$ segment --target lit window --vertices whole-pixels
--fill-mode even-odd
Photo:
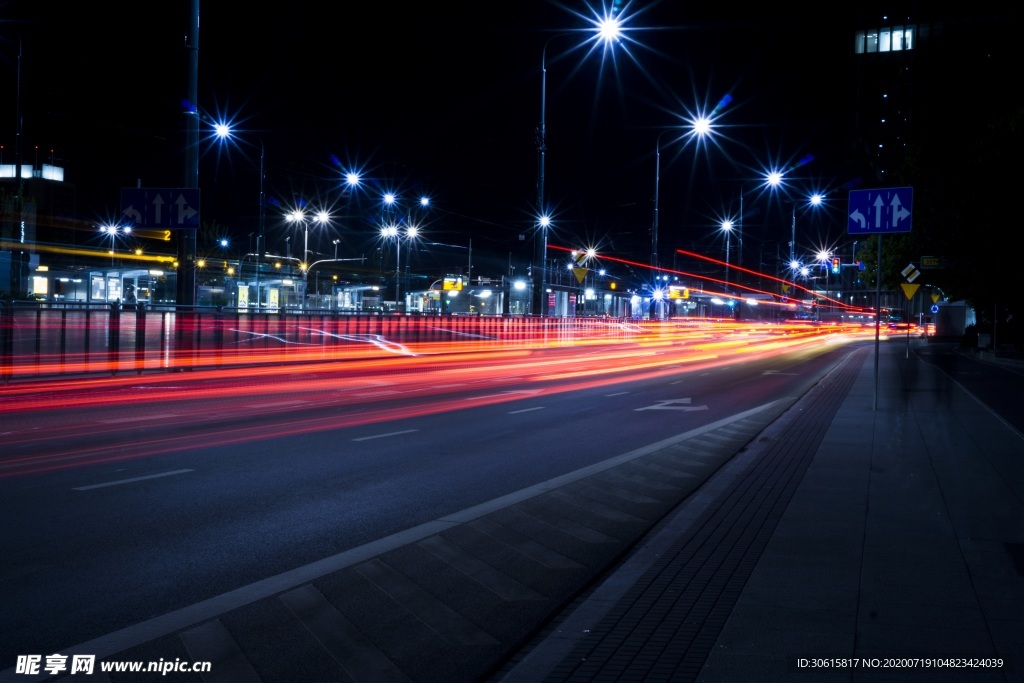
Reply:
[[[899,27],[890,27],[872,31],[856,31],[854,41],[854,54],[912,50],[914,46],[917,26],[901,26]]]

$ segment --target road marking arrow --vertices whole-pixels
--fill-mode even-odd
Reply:
[[[692,402],[692,398],[683,398],[679,399],[671,399],[660,402],[654,405],[635,409],[635,411],[652,410],[672,410],[695,411],[707,410],[709,408],[705,405],[695,406],[688,405]],[[684,405],[676,405],[678,404],[686,404]]]

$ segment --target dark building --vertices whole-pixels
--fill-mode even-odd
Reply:
[[[75,205],[75,187],[64,181],[64,169],[50,163],[29,162],[20,164],[22,178],[16,178],[19,165],[0,158],[0,291],[13,296],[30,295],[37,291],[33,278],[41,265],[44,269],[55,266],[73,268],[82,258],[76,251],[80,241]]]
[[[968,301],[981,317],[1006,320],[1012,318],[1012,269],[996,268],[995,257],[1003,247],[1008,206],[1006,199],[1016,194],[1012,169],[1018,163],[1021,137],[1017,129],[1024,108],[1012,54],[1020,24],[1017,6],[983,2],[954,7],[931,3],[910,2],[859,7],[850,48],[851,170],[863,188],[913,187],[914,211],[912,234],[900,239],[884,238],[883,280],[892,288],[909,262],[922,268],[918,284],[934,286],[913,301],[914,313],[926,318],[933,309],[931,297]]]
[[[1009,64],[1003,56],[1012,38],[1010,32],[1017,29],[1008,10],[986,13],[986,8],[974,4],[953,9],[931,3],[901,3],[899,8],[872,11],[862,8],[851,42],[854,158],[860,163],[865,186],[887,186],[904,163],[909,144],[941,131],[952,145],[976,133],[1000,100],[1005,102]],[[953,123],[960,123],[957,128],[946,128]]]

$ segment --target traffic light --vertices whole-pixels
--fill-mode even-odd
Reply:
[[[838,274],[840,271],[840,257],[833,257],[831,263],[831,272],[834,274]]]

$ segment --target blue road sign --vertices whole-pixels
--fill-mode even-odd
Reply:
[[[121,188],[121,211],[123,219],[135,228],[182,229],[191,229],[198,228],[200,221],[200,190],[181,188]]]
[[[911,232],[913,191],[913,187],[901,187],[850,191],[849,196],[848,225],[848,234],[904,233]]]

